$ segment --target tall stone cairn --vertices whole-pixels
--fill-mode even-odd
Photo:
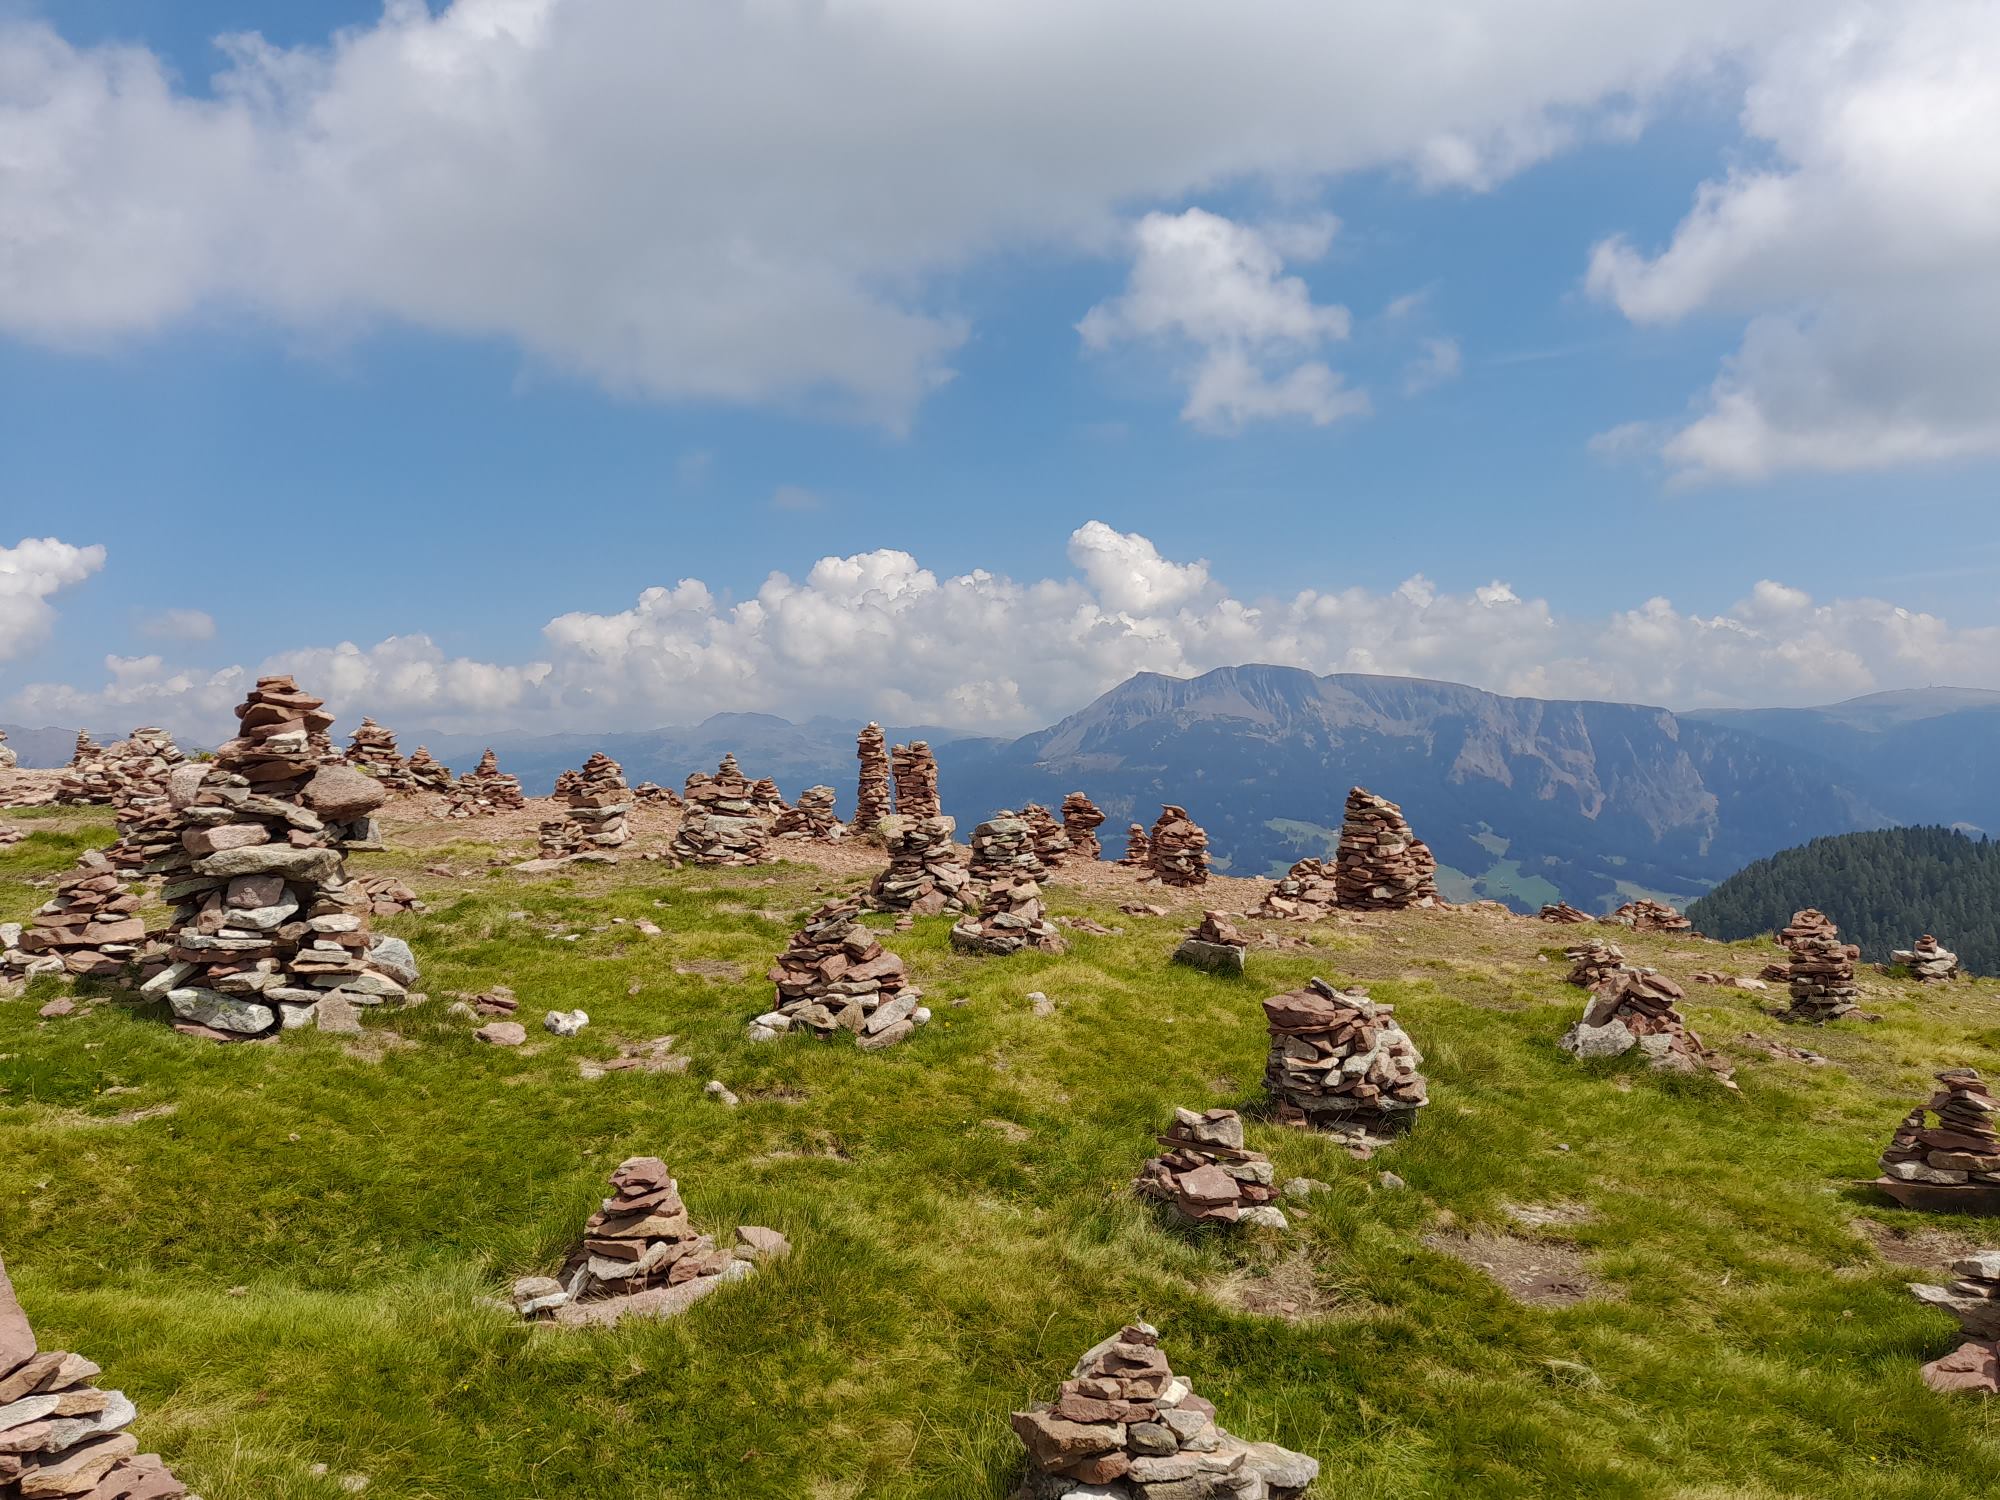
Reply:
[[[819,785],[807,789],[800,794],[795,803],[781,812],[772,824],[772,837],[790,841],[837,842],[845,837],[847,829],[838,819],[835,803],[836,793],[831,786]]]
[[[1071,791],[1064,797],[1060,811],[1063,829],[1068,838],[1071,854],[1081,862],[1094,863],[1102,859],[1102,849],[1097,830],[1105,822],[1106,816],[1084,792]]]
[[[146,726],[135,730],[129,739],[111,748],[104,760],[115,764],[117,775],[110,802],[116,810],[117,840],[105,853],[121,871],[147,873],[155,862],[171,852],[177,841],[175,817],[169,798],[169,780],[174,769],[186,760],[166,730]]]
[[[365,715],[352,735],[344,758],[345,763],[374,776],[386,787],[396,791],[411,790],[415,784],[410,774],[408,762],[401,756],[394,733]]]
[[[1174,1125],[1156,1139],[1167,1151],[1147,1161],[1133,1184],[1139,1195],[1166,1203],[1188,1222],[1251,1223],[1284,1230],[1289,1224],[1275,1202],[1274,1170],[1268,1156],[1246,1149],[1242,1117],[1235,1109],[1215,1108],[1202,1112],[1176,1108]]]
[[[5,743],[7,738],[4,730],[0,730],[0,770],[10,770],[16,768],[18,764],[18,758],[15,751]]]
[[[1795,912],[1789,923],[1775,935],[1779,945],[1789,950],[1795,950],[1809,940],[1821,937],[1837,937],[1838,927],[1827,914],[1816,908],[1806,908]]]
[[[1896,1129],[1880,1160],[1884,1174],[1891,1179],[1941,1186],[2000,1185],[2000,1104],[1975,1068],[1951,1068],[1934,1074],[1938,1087],[1926,1104],[1911,1111]],[[1933,1113],[1938,1117],[1934,1126],[1928,1116]]]
[[[1207,834],[1181,806],[1169,804],[1164,806],[1148,837],[1148,856],[1152,875],[1164,885],[1181,888],[1199,887],[1208,880]]]
[[[921,993],[910,981],[902,958],[883,947],[878,938],[860,922],[859,899],[839,898],[821,905],[793,937],[767,974],[777,989],[774,1006],[752,1022],[747,1036],[754,1041],[769,1040],[796,1030],[827,1038],[843,1031],[852,1033],[863,1050],[877,1050],[903,1040],[931,1017],[920,1005]]]
[[[893,814],[878,825],[887,845],[890,865],[873,879],[865,900],[870,909],[932,915],[963,910],[973,900],[972,877],[951,837],[955,828],[950,818],[907,819]]]
[[[164,936],[172,960],[140,986],[143,994],[167,999],[183,1032],[233,1041],[314,1023],[323,1003],[366,1006],[404,999],[417,968],[402,940],[370,934],[369,894],[346,874],[343,852],[352,842],[373,841],[372,813],[387,796],[379,782],[346,766],[321,764],[310,734],[332,722],[319,699],[301,691],[290,677],[268,676],[238,705],[239,735],[221,746],[212,765],[185,765],[173,775],[171,798],[181,817],[182,854],[166,874],[163,897],[176,906]]]
[[[1912,979],[1922,983],[1947,982],[1959,976],[1959,956],[1941,945],[1935,936],[1927,933],[1922,935],[1910,949],[1891,951],[1892,962],[1906,967]]]
[[[938,784],[938,767],[929,743],[921,740],[894,747],[891,753],[891,770],[894,788],[895,810],[901,816],[920,819],[935,817],[942,813]]]
[[[1560,1040],[1561,1049],[1581,1058],[1614,1057],[1639,1048],[1654,1069],[1692,1074],[1706,1070],[1731,1089],[1735,1088],[1728,1066],[1704,1045],[1677,1008],[1686,995],[1676,982],[1650,968],[1623,966],[1611,972],[1597,985],[1581,1019]]]
[[[1358,910],[1397,910],[1436,904],[1435,863],[1428,849],[1416,838],[1399,805],[1357,786],[1349,791],[1337,853],[1335,877],[1340,906]]]
[[[58,879],[54,894],[31,918],[16,944],[5,949],[5,968],[20,976],[62,972],[78,978],[123,979],[139,957],[147,936],[139,897],[128,892],[121,874],[104,853],[90,849],[79,858],[77,867]]]
[[[1374,1003],[1362,988],[1341,992],[1317,977],[1304,988],[1269,998],[1263,1002],[1271,1039],[1265,1078],[1267,1090],[1276,1102],[1279,1123],[1375,1136],[1409,1128],[1416,1110],[1428,1103],[1426,1080],[1419,1071],[1422,1056],[1395,1019],[1392,1005]]]
[[[427,748],[419,745],[405,764],[405,773],[414,788],[422,791],[449,792],[453,784],[453,775],[449,768],[435,758]]]
[[[495,815],[504,811],[521,810],[527,803],[518,778],[500,771],[494,750],[489,746],[483,753],[474,770],[465,774],[451,787],[448,816],[458,818]]]
[[[15,1294],[4,1265],[0,1263],[0,1500],[59,1497],[63,1500],[176,1500],[189,1494],[157,1454],[140,1454],[137,1440],[123,1430],[137,1418],[136,1406],[121,1392],[96,1386],[102,1368],[78,1354],[39,1348],[30,1323]]]
[[[1830,929],[1801,938],[1792,948],[1788,971],[1788,982],[1792,1003],[1786,1019],[1820,1024],[1858,1014],[1855,973],[1859,952],[1858,946],[1843,943]]]
[[[588,848],[613,850],[631,839],[628,819],[633,799],[620,764],[601,752],[593,752],[580,768],[565,798],[568,818],[580,828],[582,842]]]
[[[1319,1475],[1318,1461],[1274,1444],[1244,1441],[1216,1425],[1216,1409],[1171,1370],[1153,1326],[1136,1322],[1086,1352],[1060,1387],[1057,1400],[1012,1413],[1009,1421],[1027,1450],[1028,1474],[1012,1500],[1065,1500],[1085,1494],[1105,1500],[1296,1500]]]
[[[1692,933],[1692,922],[1672,905],[1647,898],[1642,898],[1622,904],[1604,921],[1626,927],[1636,932]]]
[[[1047,919],[1038,883],[1027,875],[999,878],[983,887],[977,912],[964,913],[952,927],[948,940],[955,949],[970,953],[1004,956],[1029,948],[1054,955],[1066,951],[1067,943]]]
[[[1926,1283],[1907,1283],[1912,1294],[1922,1303],[1948,1313],[1958,1321],[1964,1340],[1957,1350],[1921,1367],[1921,1377],[1932,1390],[1946,1394],[1965,1392],[1986,1395],[2000,1394],[2000,1250],[1986,1249],[1955,1259],[1950,1267],[1955,1279],[1944,1288]]]
[[[1335,875],[1321,859],[1312,858],[1296,861],[1281,880],[1262,896],[1257,916],[1285,920],[1311,920],[1329,915],[1338,904],[1338,890]]]
[[[1128,825],[1125,853],[1116,862],[1120,867],[1147,869],[1151,868],[1151,855],[1150,842],[1144,825],[1135,822]]]
[[[670,847],[673,854],[688,863],[714,867],[743,867],[765,862],[768,827],[751,796],[752,785],[743,775],[733,754],[725,754],[714,776],[695,772],[687,778],[684,795],[686,810]]]
[[[1000,880],[1017,878],[1038,879],[1046,872],[1036,852],[1029,823],[1009,809],[1002,809],[974,828],[970,842],[971,853],[969,871],[972,881],[981,886]]]
[[[862,834],[872,834],[891,812],[889,759],[882,727],[871,721],[859,732],[857,750],[859,765],[856,806],[853,827]]]

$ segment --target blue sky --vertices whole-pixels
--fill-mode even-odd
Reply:
[[[204,729],[263,664],[317,673],[353,707],[416,723],[626,728],[735,708],[918,716],[982,728],[1034,728],[1137,668],[1188,672],[1242,658],[1453,677],[1496,689],[1671,703],[1806,702],[1938,680],[2000,687],[2000,544],[1993,517],[2000,379],[1976,366],[1991,337],[2000,231],[1953,208],[1994,169],[1969,148],[1922,181],[1897,164],[1932,144],[1893,120],[1856,141],[1837,122],[1909,96],[1992,113],[2000,37],[1981,6],[1637,8],[1631,41],[1564,25],[1565,0],[1521,5],[1531,61],[1437,65],[1425,32],[1354,23],[1402,85],[1393,107],[1341,102],[1344,52],[1293,76],[1284,52],[1340,43],[1339,5],[1268,20],[1268,37],[1205,37],[1218,11],[1156,41],[1158,90],[1107,37],[1082,27],[1067,55],[1107,62],[1088,89],[1035,57],[1036,7],[947,36],[956,9],[769,7],[762,25],[677,24],[636,0],[482,0],[457,6],[0,0],[0,101],[35,142],[30,171],[0,178],[0,210],[45,238],[0,263],[0,538],[57,538],[65,551],[0,562],[0,719]],[[957,103],[948,76],[904,98],[872,86],[882,53],[997,82],[991,111]],[[1882,208],[1938,218],[1920,248],[1871,247]],[[711,76],[724,106],[673,99],[676,63]],[[249,61],[214,38],[255,26],[268,45]],[[1174,134],[1176,113],[1207,109],[1223,124]],[[1220,414],[1196,412],[1204,378],[1222,383]],[[906,552],[812,576],[819,560]],[[744,614],[774,569],[794,583]],[[1443,2],[1425,24],[1478,26]],[[689,578],[708,593],[644,604]]]

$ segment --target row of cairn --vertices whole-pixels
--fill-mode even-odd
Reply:
[[[822,904],[792,938],[767,975],[777,989],[774,1008],[752,1021],[748,1034],[750,1041],[770,1040],[799,1028],[825,1039],[845,1031],[853,1034],[859,1047],[873,1051],[900,1042],[931,1017],[919,1003],[922,994],[910,981],[902,958],[887,949],[861,921],[859,900],[838,899]]]

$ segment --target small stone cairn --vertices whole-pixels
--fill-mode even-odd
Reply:
[[[1995,1129],[2000,1106],[1976,1069],[1954,1068],[1934,1074],[1939,1087],[1925,1105],[1912,1110],[1899,1125],[1879,1160],[1886,1178],[1943,1187],[2000,1185],[2000,1129]],[[1928,1122],[1931,1112],[1937,1115],[1937,1125]]]
[[[1163,885],[1181,888],[1193,888],[1206,884],[1208,877],[1207,834],[1181,806],[1169,804],[1164,806],[1148,837],[1148,856],[1153,876]]]
[[[449,793],[453,786],[453,776],[449,768],[435,758],[427,748],[420,744],[405,764],[405,773],[414,790]]]
[[[1242,975],[1245,971],[1245,957],[1248,940],[1222,911],[1205,911],[1202,921],[1179,943],[1172,956],[1173,962],[1216,973]]]
[[[904,1040],[931,1017],[920,1004],[921,991],[910,982],[902,958],[887,949],[861,921],[858,898],[832,900],[819,907],[792,938],[767,975],[776,987],[776,1005],[750,1024],[748,1039],[763,1042],[799,1029],[827,1039],[843,1031],[852,1033],[863,1050],[878,1050]]]
[[[365,716],[352,735],[345,759],[347,764],[374,776],[392,791],[407,791],[414,787],[408,764],[401,755],[393,732]]]
[[[1060,811],[1063,828],[1068,838],[1070,851],[1078,860],[1094,863],[1102,858],[1102,847],[1096,831],[1105,821],[1105,815],[1086,794],[1079,790],[1068,793],[1063,800]]]
[[[1338,904],[1337,876],[1319,858],[1309,858],[1296,861],[1284,876],[1262,897],[1257,916],[1285,920],[1312,920],[1330,915]]]
[[[1237,1111],[1221,1108],[1199,1112],[1177,1107],[1173,1126],[1157,1140],[1168,1150],[1146,1162],[1134,1184],[1140,1195],[1169,1203],[1184,1218],[1193,1222],[1250,1223],[1283,1230],[1289,1224],[1275,1202],[1274,1170],[1267,1156],[1245,1149],[1244,1123]]]
[[[1570,925],[1587,923],[1593,920],[1589,915],[1565,902],[1543,905],[1538,912],[1538,920],[1551,923]]]
[[[1572,964],[1566,983],[1592,991],[1628,967],[1626,957],[1617,945],[1600,938],[1593,938],[1565,950],[1565,956]]]
[[[924,915],[961,911],[974,898],[971,875],[951,837],[955,826],[950,818],[906,819],[899,814],[881,819],[877,826],[887,845],[890,865],[873,879],[865,899],[870,909]]]
[[[1911,979],[1921,983],[1949,982],[1959,976],[1958,956],[1953,952],[1943,947],[1933,935],[1924,933],[1910,949],[1892,951],[1891,961],[1908,969]]]
[[[136,728],[128,739],[99,748],[86,733],[79,733],[76,755],[58,779],[53,801],[63,805],[109,805],[117,807],[153,803],[163,798],[167,777],[185,758],[167,732],[155,726]]]
[[[1582,1018],[1561,1038],[1560,1047],[1578,1058],[1617,1057],[1638,1047],[1654,1069],[1693,1074],[1705,1069],[1734,1090],[1730,1069],[1699,1040],[1677,1008],[1686,995],[1678,984],[1653,969],[1626,966],[1610,971],[1596,986]]]
[[[768,827],[789,810],[774,779],[762,778],[750,784],[749,799],[758,816],[766,821]]]
[[[1067,950],[1067,943],[1046,916],[1038,883],[1027,876],[996,879],[984,887],[977,913],[964,913],[949,931],[953,948],[969,953],[1006,956],[1027,948],[1056,955]]]
[[[170,796],[181,817],[183,851],[161,894],[176,907],[164,937],[172,960],[141,984],[141,993],[169,1001],[182,1031],[219,1040],[240,1040],[329,1019],[320,1007],[338,1001],[334,1015],[351,1019],[350,1008],[403,1000],[417,970],[405,942],[369,933],[370,897],[344,870],[344,848],[373,836],[372,814],[387,794],[376,780],[345,766],[321,762],[310,734],[332,722],[319,699],[301,691],[290,677],[267,676],[238,707],[238,736],[219,747],[214,764],[184,766],[175,772]]]
[[[1122,867],[1146,869],[1151,868],[1151,855],[1150,842],[1144,825],[1135,822],[1128,825],[1125,853],[1116,863]]]
[[[8,770],[15,769],[18,764],[18,758],[15,751],[5,743],[7,738],[5,730],[0,730],[0,770]]]
[[[620,764],[600,751],[591,753],[575,776],[564,797],[569,820],[579,827],[582,846],[600,850],[616,849],[631,838],[628,820],[633,801]]]
[[[751,795],[752,785],[743,775],[733,754],[725,754],[714,776],[694,772],[687,779],[684,796],[687,808],[670,846],[672,854],[690,864],[715,867],[742,867],[764,863],[768,833],[766,821],[758,812]]]
[[[1623,926],[1635,932],[1692,933],[1692,922],[1671,905],[1645,898],[1624,903],[1604,921]]]
[[[904,817],[922,819],[940,816],[942,811],[938,785],[938,768],[931,748],[927,741],[915,741],[907,745],[896,746],[891,753],[891,772],[893,780],[896,812]]]
[[[890,768],[884,733],[880,725],[871,721],[859,733],[857,747],[859,766],[856,808],[853,827],[862,834],[872,834],[891,811]]]
[[[1319,1474],[1318,1461],[1273,1444],[1245,1442],[1216,1425],[1216,1408],[1172,1372],[1153,1326],[1136,1322],[1093,1348],[1078,1361],[1053,1402],[1012,1413],[1009,1420],[1026,1448],[1030,1472],[1012,1500],[1296,1500]]]
[[[77,735],[71,760],[58,778],[53,800],[60,805],[109,805],[112,783],[103,762],[105,751],[87,731],[80,730]]]
[[[1029,822],[1009,809],[1003,809],[975,827],[971,836],[969,873],[975,885],[983,886],[993,882],[1018,878],[1039,879],[1045,872],[1034,846]]]
[[[632,788],[633,801],[640,806],[678,810],[684,805],[680,796],[671,789],[650,780],[640,782]]]
[[[80,856],[77,867],[58,879],[54,896],[36,912],[14,946],[8,947],[1,962],[17,975],[63,972],[76,978],[121,979],[138,959],[147,938],[139,896],[128,893],[121,875],[104,853],[92,849]]]
[[[465,774],[451,787],[448,816],[455,818],[486,816],[524,808],[526,801],[518,778],[499,771],[495,751],[489,746],[483,753],[474,770]]]
[[[1317,977],[1304,988],[1268,998],[1263,1003],[1271,1038],[1265,1081],[1281,1124],[1352,1134],[1365,1149],[1377,1143],[1375,1139],[1408,1129],[1417,1110],[1428,1103],[1426,1080],[1420,1072],[1421,1054],[1394,1018],[1392,1005],[1374,1003],[1362,988],[1341,992]]]
[[[772,826],[772,836],[781,840],[831,843],[844,839],[848,830],[838,819],[835,803],[836,793],[831,786],[819,785],[803,790],[795,803],[777,816]]]
[[[78,1354],[40,1348],[4,1267],[0,1263],[0,1500],[58,1497],[62,1500],[179,1500],[189,1494],[157,1454],[140,1454],[138,1440],[123,1430],[137,1418],[136,1406],[121,1392],[95,1386],[101,1367]]]
[[[1399,805],[1357,786],[1349,791],[1337,853],[1335,879],[1340,907],[1358,910],[1395,910],[1436,904],[1435,862],[1426,846],[1416,839]]]
[[[1032,847],[1037,858],[1045,868],[1052,870],[1060,867],[1071,855],[1071,844],[1062,823],[1043,805],[1033,802],[1024,804],[1019,816],[1028,826]]]
[[[169,780],[175,768],[185,763],[185,758],[163,729],[137,728],[129,740],[112,748],[119,774],[110,800],[116,810],[117,840],[106,852],[111,862],[128,875],[155,873],[178,847],[177,817],[169,801]]]
[[[1909,1289],[1920,1302],[1953,1315],[1966,1339],[1956,1351],[1922,1366],[1921,1377],[1932,1390],[1947,1394],[1965,1392],[1988,1395],[2000,1394],[2000,1250],[1988,1249],[1955,1259],[1950,1266],[1955,1278],[1947,1287],[1909,1282]]]

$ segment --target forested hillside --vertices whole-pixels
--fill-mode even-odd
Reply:
[[[2000,847],[1987,837],[1975,841],[1944,827],[1919,827],[1860,832],[1820,838],[1747,866],[1687,909],[1700,931],[1730,941],[1782,927],[1796,910],[1815,905],[1834,918],[1847,940],[1860,944],[1867,960],[1887,962],[1890,952],[1928,931],[1960,956],[1962,967],[1985,975],[2000,972]]]

